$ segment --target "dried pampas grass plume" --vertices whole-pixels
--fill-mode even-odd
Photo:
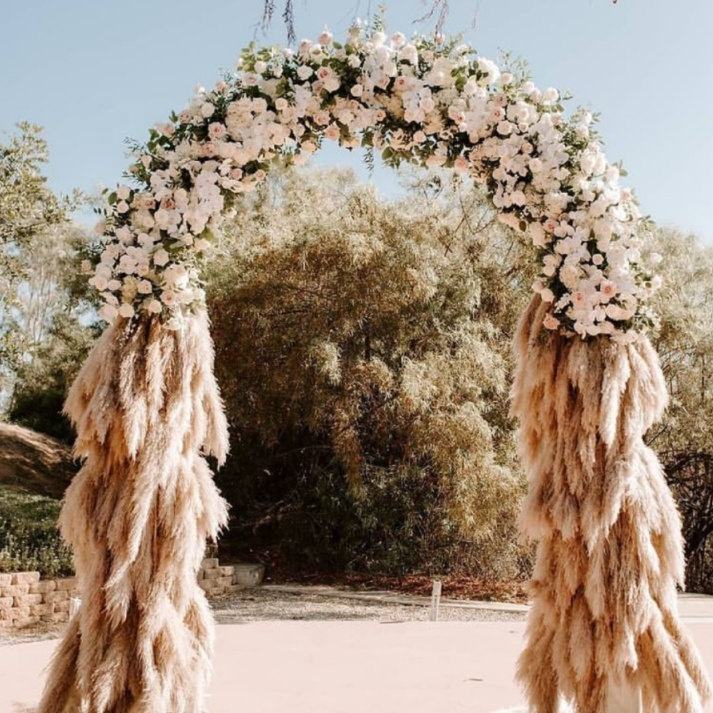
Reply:
[[[210,672],[213,635],[212,615],[196,577],[207,538],[214,538],[227,519],[226,507],[213,482],[205,457],[211,454],[222,464],[227,450],[227,428],[213,370],[213,348],[205,311],[188,318],[182,330],[168,330],[156,318],[131,324],[123,320],[107,329],[88,357],[70,391],[65,407],[77,430],[76,453],[86,461],[65,495],[60,520],[62,535],[73,546],[83,606],[70,623],[54,658],[39,713],[200,713]]]
[[[641,691],[643,708],[647,713],[700,713],[711,688],[695,649],[678,621],[676,587],[684,582],[684,559],[679,516],[656,455],[643,442],[643,434],[661,415],[667,401],[665,384],[656,353],[645,336],[626,346],[606,338],[584,341],[549,333],[541,327],[547,308],[536,298],[521,319],[516,340],[517,367],[513,389],[512,411],[521,420],[521,454],[529,476],[529,491],[522,517],[523,532],[538,541],[537,560],[532,582],[533,605],[529,620],[526,647],[520,658],[518,675],[527,692],[531,713],[558,713],[561,698],[570,702],[577,713],[606,713],[607,691],[629,686]]]

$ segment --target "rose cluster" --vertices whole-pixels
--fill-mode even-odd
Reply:
[[[463,43],[377,32],[368,35],[356,24],[340,44],[326,31],[315,41],[303,40],[296,51],[278,48],[248,49],[242,53],[237,71],[208,91],[200,87],[188,107],[154,129],[130,170],[134,180],[108,194],[96,264],[87,264],[91,282],[104,301],[100,313],[105,320],[145,313],[162,315],[170,326],[178,326],[186,312],[204,303],[199,267],[223,215],[238,195],[255,189],[276,161],[301,164],[328,138],[346,147],[368,146],[378,150],[390,166],[405,161],[431,167],[446,167],[470,176],[485,187],[502,222],[523,234],[536,247],[542,269],[532,288],[551,306],[545,328],[586,337],[604,334],[626,341],[653,320],[646,301],[659,281],[641,261],[642,219],[631,191],[620,185],[620,169],[607,161],[593,127],[593,115],[583,110],[565,118],[559,93],[554,89],[539,90],[528,78],[504,71]]]

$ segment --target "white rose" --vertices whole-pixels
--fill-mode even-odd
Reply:
[[[550,289],[545,287],[540,292],[540,296],[543,302],[550,303],[554,301],[554,294]]]
[[[151,313],[157,314],[161,312],[163,308],[160,302],[156,299],[152,299],[147,306],[147,310]]]
[[[304,81],[308,79],[313,73],[313,69],[306,65],[300,65],[297,70],[297,74],[300,79]]]
[[[483,57],[477,59],[477,66],[480,72],[486,75],[483,80],[488,84],[492,84],[498,81],[500,77],[500,71],[496,64],[493,61]]]
[[[164,248],[160,248],[154,252],[153,256],[153,260],[154,264],[158,266],[162,266],[166,265],[169,259],[169,254]]]
[[[132,318],[135,312],[132,305],[127,303],[123,303],[119,309],[119,315],[125,318]]]
[[[263,74],[267,69],[267,63],[263,61],[257,61],[254,66],[254,71],[259,74]]]
[[[554,103],[558,101],[559,97],[559,93],[557,89],[551,87],[544,90],[542,95],[543,101],[547,103]]]
[[[213,104],[209,102],[204,102],[200,107],[200,113],[202,117],[207,118],[213,115],[215,108]]]
[[[398,59],[401,61],[405,61],[415,66],[418,62],[418,51],[414,44],[409,43],[400,49],[398,55]]]
[[[108,304],[104,304],[99,310],[99,314],[100,318],[108,322],[112,322],[116,317],[118,313],[117,309],[113,306]]]
[[[124,185],[119,185],[116,191],[117,198],[120,200],[127,200],[130,196],[130,188]]]
[[[89,280],[90,284],[100,291],[107,289],[108,285],[108,281],[104,276],[97,275]]]
[[[151,294],[153,290],[152,289],[152,283],[148,280],[141,280],[138,285],[137,289],[140,294]]]
[[[400,32],[395,32],[391,37],[391,42],[394,47],[399,48],[403,46],[406,42],[406,38],[404,34]]]

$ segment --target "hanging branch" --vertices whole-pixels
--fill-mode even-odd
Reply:
[[[437,35],[443,33],[445,24],[449,11],[449,0],[431,0],[431,5],[424,15],[414,20],[414,24],[421,23],[436,17],[436,21],[434,31]],[[423,4],[426,5],[426,0],[423,0]]]
[[[285,0],[281,16],[286,26],[288,43],[291,44],[296,41],[294,6],[293,0]],[[263,11],[260,26],[264,33],[271,25],[276,9],[276,4],[275,0],[263,0]]]
[[[421,23],[436,18],[434,29],[435,34],[443,33],[450,9],[449,0],[429,0],[422,0],[422,4],[428,8],[423,15],[414,20],[414,24]],[[294,0],[285,0],[281,15],[287,31],[287,39],[290,44],[296,42]],[[276,9],[276,0],[263,0],[263,11],[260,25],[262,30],[266,31],[272,23]],[[618,0],[612,0],[612,4],[617,4]]]

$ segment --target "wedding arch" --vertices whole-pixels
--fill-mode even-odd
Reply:
[[[620,170],[605,159],[589,112],[580,110],[567,117],[556,89],[540,90],[522,74],[507,72],[456,40],[367,33],[355,25],[342,45],[326,31],[314,42],[304,40],[297,49],[247,48],[237,70],[210,90],[199,89],[188,107],[154,129],[129,170],[133,180],[109,192],[95,260],[85,266],[102,302],[100,316],[109,323],[71,388],[66,407],[78,430],[76,450],[86,461],[66,494],[61,516],[62,533],[73,546],[83,599],[54,660],[40,710],[44,713],[199,713],[209,677],[213,629],[210,611],[195,578],[205,544],[226,522],[226,507],[212,480],[206,458],[225,459],[228,432],[213,369],[213,352],[199,267],[223,216],[236,209],[236,196],[254,189],[277,163],[301,164],[328,138],[346,147],[373,146],[391,166],[403,161],[467,174],[485,188],[500,219],[536,246],[540,270],[529,307],[518,328],[512,410],[521,421],[521,454],[531,482],[523,516],[524,531],[539,542],[527,642],[518,669],[533,711],[555,713],[559,698],[569,699],[580,713],[606,711],[613,690],[632,689],[647,711],[699,711],[710,690],[705,673],[676,616],[676,586],[684,581],[679,517],[656,457],[642,437],[665,407],[666,391],[657,356],[644,332],[655,320],[646,302],[659,282],[642,253],[643,225],[632,191],[620,186]]]

